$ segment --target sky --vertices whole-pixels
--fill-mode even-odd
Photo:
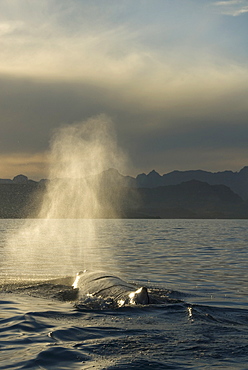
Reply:
[[[227,170],[238,171],[248,163],[248,0],[229,0],[223,1],[205,0],[40,0],[0,0],[0,178],[12,178],[21,173],[35,180],[47,177],[48,155],[51,133],[63,124],[70,125],[101,114],[109,116],[114,121],[119,147],[129,155],[129,167],[126,174],[134,175],[154,169],[161,174],[176,170],[204,169],[213,172]]]

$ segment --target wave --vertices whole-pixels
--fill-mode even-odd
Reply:
[[[149,288],[150,293],[154,298],[154,303],[146,305],[115,307],[96,300],[89,300],[79,304],[75,301],[64,300],[56,295],[64,289],[68,289],[67,285],[55,284],[46,282],[20,284],[4,285],[0,295],[1,313],[0,322],[1,350],[0,369],[92,369],[158,369],[194,369],[214,367],[218,369],[245,369],[248,361],[248,310],[244,308],[233,308],[213,306],[190,303],[191,296],[179,291],[171,291],[154,287]]]

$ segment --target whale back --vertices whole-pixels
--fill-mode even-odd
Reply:
[[[121,306],[126,303],[135,304],[148,304],[149,300],[147,288],[143,287],[138,289],[132,284],[126,282],[119,277],[101,272],[89,272],[85,271],[77,274],[76,278],[72,286],[79,290],[79,298],[85,295],[90,295],[105,298],[111,298],[118,302]]]

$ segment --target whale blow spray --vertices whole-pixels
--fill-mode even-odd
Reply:
[[[117,204],[111,204],[106,197],[102,188],[101,177],[101,173],[110,168],[123,166],[123,156],[117,148],[113,124],[104,114],[95,118],[90,119],[86,122],[62,127],[55,132],[52,142],[50,157],[50,172],[49,176],[50,180],[39,215],[40,218],[88,218],[117,217]]]
[[[16,273],[22,275],[32,271],[33,275],[43,275],[44,267],[46,271],[51,271],[51,275],[61,275],[75,272],[83,269],[100,269],[103,262],[111,258],[110,253],[100,246],[97,238],[96,219],[105,218],[117,218],[121,209],[121,202],[122,198],[120,187],[114,187],[112,182],[111,190],[102,179],[102,173],[110,168],[119,168],[124,169],[125,157],[118,148],[115,135],[114,126],[110,119],[103,114],[83,122],[63,126],[55,131],[51,141],[49,179],[47,183],[43,201],[36,219],[26,221],[18,231],[10,236],[7,243],[8,257],[13,259],[13,267]]]

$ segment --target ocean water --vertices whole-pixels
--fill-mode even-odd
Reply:
[[[27,220],[0,220],[0,369],[197,369],[248,369],[248,220]],[[56,287],[48,281],[58,277],[73,276],[82,269],[105,270],[139,286],[147,286],[149,294],[168,298],[146,306],[126,306],[118,308],[91,301],[78,305],[71,301],[61,301],[50,293]],[[49,282],[43,286],[42,292],[34,289],[34,285]]]

